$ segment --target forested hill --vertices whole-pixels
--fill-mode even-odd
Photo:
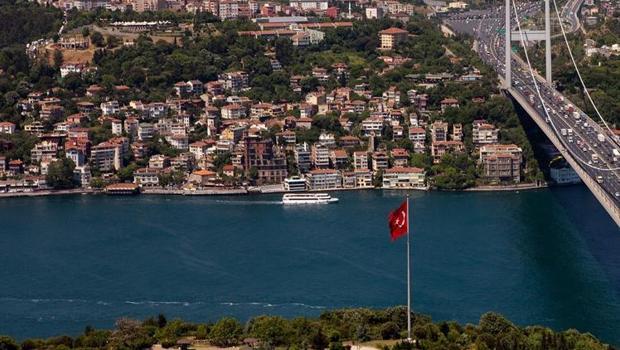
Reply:
[[[121,319],[116,322],[116,328],[112,330],[95,329],[87,325],[83,334],[75,337],[59,336],[47,339],[26,339],[19,344],[10,337],[0,335],[0,350],[137,350],[152,349],[152,344],[160,344],[165,348],[178,348],[179,341],[193,342],[189,349],[205,349],[208,343],[211,349],[221,349],[241,346],[242,349],[271,350],[351,350],[350,343],[385,350],[603,350],[614,350],[611,346],[602,343],[589,333],[581,333],[575,330],[559,332],[540,326],[518,327],[499,314],[490,312],[482,315],[478,324],[461,324],[454,322],[433,322],[429,317],[417,314],[412,318],[412,334],[415,344],[400,341],[407,336],[407,315],[405,307],[395,307],[382,310],[360,309],[349,309],[326,311],[318,318],[297,317],[291,320],[276,316],[259,316],[251,319],[244,325],[234,318],[223,318],[214,323],[190,323],[178,319],[169,321],[162,315],[142,321]]]
[[[6,47],[16,44],[25,44],[41,37],[51,35],[57,31],[62,24],[62,12],[58,9],[51,7],[42,6],[31,2],[16,0],[0,0],[0,48]]]

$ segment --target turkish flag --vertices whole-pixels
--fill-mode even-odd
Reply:
[[[388,221],[390,230],[390,234],[392,241],[396,240],[400,237],[406,235],[408,232],[409,219],[408,210],[408,204],[406,200],[396,209],[389,214]]]

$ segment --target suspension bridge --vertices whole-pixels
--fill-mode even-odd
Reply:
[[[545,0],[542,7],[540,2],[518,2],[511,0],[505,0],[505,5],[494,9],[471,11],[450,16],[443,21],[455,32],[472,35],[475,39],[475,49],[483,60],[496,70],[503,88],[530,116],[568,162],[615,222],[620,227],[620,147],[619,140],[591,97],[574,58],[567,34],[581,29],[577,13],[584,0],[570,0],[560,9],[555,0]],[[596,116],[589,116],[553,87],[552,72],[551,41],[554,36],[561,39],[566,47],[580,82],[580,88],[595,111]],[[533,68],[527,43],[542,41],[545,45],[545,71],[543,77]],[[524,19],[537,15],[542,11],[544,15],[544,28],[539,30],[525,28]],[[552,13],[556,18],[561,32],[553,35],[551,28]],[[513,42],[523,48],[523,58],[513,51]]]

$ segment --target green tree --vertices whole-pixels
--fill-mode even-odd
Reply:
[[[242,333],[242,326],[236,319],[232,318],[222,318],[213,326],[210,332],[209,337],[210,340],[214,345],[227,347],[237,345],[241,337]]]
[[[287,344],[290,331],[288,324],[283,318],[276,316],[260,316],[251,320],[249,326],[249,333],[262,341],[270,347],[281,346]]]
[[[7,336],[0,336],[0,350],[18,350],[19,348],[18,344],[15,341],[15,340]]]
[[[97,47],[102,47],[105,45],[105,41],[103,35],[99,32],[95,31],[95,32],[91,34],[90,39],[91,39],[91,43]]]
[[[55,189],[65,189],[72,188],[76,185],[73,179],[73,172],[75,168],[74,162],[70,158],[64,157],[49,164],[46,179],[47,184]]]
[[[54,66],[56,69],[60,69],[61,65],[62,66],[64,59],[62,52],[62,51],[59,50],[57,48],[54,52],[53,56]]]

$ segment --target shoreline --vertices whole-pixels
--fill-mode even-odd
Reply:
[[[287,193],[282,187],[277,188],[273,185],[262,187],[247,188],[209,189],[196,190],[174,189],[152,188],[142,189],[139,194],[148,195],[200,196],[220,196],[231,195],[235,196],[250,195],[279,194]],[[373,190],[398,191],[446,192],[493,192],[528,191],[554,187],[566,187],[564,186],[556,186],[547,184],[537,185],[533,183],[499,186],[490,185],[474,187],[460,190],[415,189],[382,188],[378,187],[352,188],[338,188],[326,190],[315,190],[303,191],[307,193],[324,192],[358,191]],[[10,192],[0,193],[0,199],[7,198],[40,197],[49,196],[76,195],[74,194],[91,195],[106,194],[105,191],[97,189],[80,188],[78,189],[56,190],[46,190],[23,192]]]

